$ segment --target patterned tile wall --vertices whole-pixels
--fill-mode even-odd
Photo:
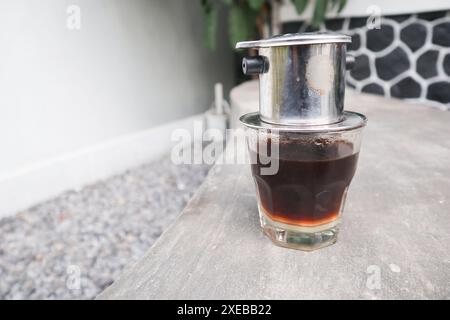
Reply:
[[[352,43],[347,50],[357,58],[354,68],[347,75],[347,84],[359,91],[383,95],[389,97],[400,98],[444,109],[450,110],[450,10],[417,14],[389,16],[381,17],[381,29],[367,29],[367,18],[352,18],[330,19],[321,26],[320,30],[325,30],[341,32],[352,36]],[[291,22],[283,24],[283,33],[317,31],[301,22]]]

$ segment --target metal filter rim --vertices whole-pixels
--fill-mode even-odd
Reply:
[[[239,119],[241,123],[250,128],[257,129],[291,132],[317,133],[332,132],[347,131],[363,127],[367,124],[367,119],[364,115],[356,112],[344,111],[343,114],[343,120],[337,123],[322,125],[282,125],[265,122],[261,119],[259,112],[254,112],[243,115]]]
[[[269,38],[260,40],[252,41],[244,41],[236,43],[236,49],[252,48],[275,47],[281,46],[304,45],[318,44],[335,43],[351,43],[351,37],[346,35],[327,32],[312,32],[310,33],[294,33],[279,35]]]

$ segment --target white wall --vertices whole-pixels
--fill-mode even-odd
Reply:
[[[450,0],[429,0],[425,1],[413,0],[349,0],[343,10],[337,15],[335,10],[327,13],[327,17],[365,17],[373,14],[388,15],[406,14],[411,13],[445,10],[450,9]],[[315,1],[309,1],[309,3],[302,15],[298,15],[291,0],[283,0],[283,4],[280,9],[280,19],[282,22],[295,21],[300,21],[310,19],[313,15]]]
[[[203,47],[203,21],[199,1],[165,0],[0,0],[0,185],[39,163],[51,163],[53,159],[61,159],[66,155],[165,123],[202,112],[211,103],[214,82],[223,81],[227,90],[232,85],[233,59],[225,34],[219,37],[221,44],[214,55]],[[66,25],[68,15],[66,11],[69,5],[78,5],[81,10],[81,30],[69,30]]]

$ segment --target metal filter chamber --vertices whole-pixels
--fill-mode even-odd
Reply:
[[[258,74],[260,82],[260,117],[262,121],[278,125],[323,125],[336,123],[343,120],[345,85],[345,68],[352,63],[352,57],[346,57],[346,44],[351,42],[351,38],[345,35],[316,32],[318,33],[287,34],[257,41],[247,41],[237,43],[236,48],[255,48],[259,50],[259,56],[244,58],[242,66],[245,74]]]

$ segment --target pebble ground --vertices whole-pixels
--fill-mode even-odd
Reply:
[[[151,246],[166,228],[174,221],[205,177],[209,169],[208,165],[173,165],[168,156],[163,158],[78,190],[66,192],[55,198],[12,216],[0,220],[0,299],[92,299],[118,277],[125,266],[140,258]]]

